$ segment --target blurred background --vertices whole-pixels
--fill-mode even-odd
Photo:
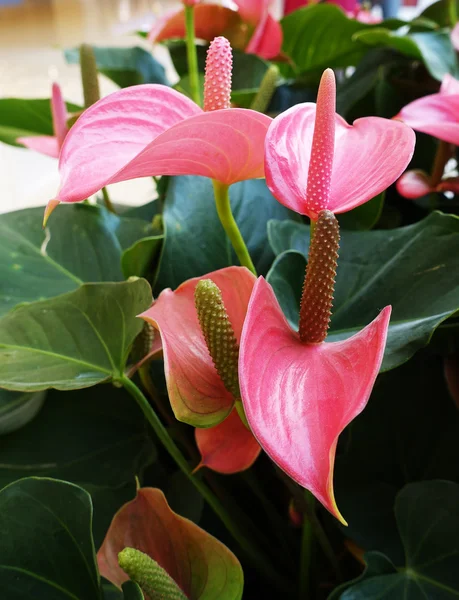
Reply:
[[[62,50],[79,45],[83,42],[99,45],[128,46],[142,46],[153,52],[165,66],[172,81],[171,65],[166,51],[160,46],[153,48],[147,41],[132,33],[140,29],[148,30],[156,18],[165,11],[178,4],[178,0],[0,0],[0,97],[50,98],[51,83],[55,81],[60,84],[66,100],[82,105],[82,93],[78,65],[66,65]],[[0,143],[0,178],[2,189],[0,200],[0,213],[25,207],[45,204],[56,192],[58,186],[57,161],[26,149],[10,147]],[[122,198],[134,205],[142,204],[150,200],[154,192],[150,180],[139,180],[116,185],[110,192],[115,201]],[[399,5],[398,0],[386,0],[392,3],[396,1],[398,14],[403,18],[410,18],[433,0],[404,0],[405,4]],[[116,89],[116,85],[100,75],[101,91],[103,96]],[[278,8],[282,7],[282,0],[277,0]]]

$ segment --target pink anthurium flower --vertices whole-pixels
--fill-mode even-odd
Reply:
[[[174,291],[167,289],[163,290],[152,306],[140,316],[155,327],[160,332],[162,343],[167,388],[172,408],[177,419],[199,427],[211,427],[223,421],[232,411],[235,400],[234,396],[225,386],[215,367],[202,332],[195,304],[195,288],[201,279],[209,279],[215,283],[220,290],[237,342],[239,341],[248,304],[255,280],[254,276],[245,267],[228,267],[184,282]]]
[[[450,75],[446,75],[443,81],[439,92],[422,97],[415,100],[404,107],[394,118],[402,121],[417,131],[425,133],[445,142],[457,145],[459,144],[459,81]]]
[[[241,419],[235,407],[229,415],[222,423],[210,428],[196,428],[195,433],[195,439],[202,458],[197,468],[206,467],[223,474],[234,474],[250,468],[261,452],[261,448],[250,430]]]
[[[410,161],[414,150],[415,138],[414,132],[407,126],[397,121],[374,117],[359,118],[351,126],[335,112],[336,89],[333,71],[326,69],[322,80],[316,104],[310,103],[298,104],[276,117],[269,128],[265,143],[265,168],[267,185],[278,201],[293,210],[316,221],[319,210],[325,208],[335,213],[346,212],[366,202],[384,190],[400,176]],[[326,201],[321,197],[313,182],[313,176],[323,169],[331,169],[329,188],[326,192]],[[323,156],[324,152],[333,157],[333,161],[324,166]],[[313,139],[314,127],[319,133]]]
[[[236,11],[216,3],[204,4],[198,4],[195,8],[195,34],[198,39],[210,41],[216,36],[223,35],[229,39],[233,47],[244,50],[248,53],[255,54],[265,59],[271,59],[277,57],[281,51],[282,41],[282,30],[280,25],[269,12],[271,0],[235,0]],[[159,42],[175,38],[185,38],[186,33],[184,8],[170,11],[155,23],[149,34],[149,40],[153,42]]]
[[[68,131],[67,122],[68,116],[66,106],[62,96],[61,90],[58,84],[54,83],[52,87],[51,108],[54,133],[54,136],[31,136],[18,138],[17,142],[30,149],[49,156],[53,158],[58,158],[60,150],[63,144]]]
[[[222,75],[222,82],[218,81],[219,74],[211,67],[206,82],[204,111],[190,99],[167,86],[148,84],[122,89],[98,101],[82,114],[67,136],[61,151],[59,164],[61,187],[54,202],[80,202],[109,184],[145,176],[164,175],[199,175],[209,177],[225,185],[248,179],[264,176],[263,157],[263,144],[271,119],[265,115],[248,109],[229,109],[229,78]],[[224,37],[214,40],[214,51],[221,57],[220,69],[231,71],[231,49]],[[210,48],[208,56],[213,56]]]
[[[450,36],[451,42],[455,50],[459,52],[459,23],[456,23],[456,24],[451,31]]]
[[[227,598],[231,600],[241,600],[243,587],[243,572],[237,559],[228,548],[212,536],[192,522],[171,510],[162,491],[154,488],[142,488],[137,491],[136,498],[124,505],[115,515],[102,545],[96,556],[100,574],[119,588],[129,577],[119,564],[119,554],[127,547],[141,552],[155,561],[171,578],[178,585],[174,598],[187,598],[191,600],[198,600],[206,598]]]
[[[339,224],[331,210],[346,210],[371,198],[393,181],[395,174],[404,168],[412,153],[414,133],[409,129],[394,128],[392,122],[381,119],[362,119],[352,128],[335,115],[335,85],[333,72],[327,69],[322,78],[318,95],[317,108],[313,105],[313,132],[310,132],[311,107],[294,109],[293,117],[274,122],[267,139],[267,173],[271,187],[281,202],[316,221],[311,243],[300,311],[299,332],[292,330],[284,316],[271,287],[263,278],[259,278],[253,289],[241,338],[239,360],[239,382],[244,409],[250,427],[261,446],[277,465],[299,484],[310,490],[333,515],[345,524],[334,499],[333,472],[336,447],[340,433],[365,408],[382,361],[392,307],[385,307],[376,319],[361,331],[345,341],[325,343],[330,318],[339,244]],[[394,161],[395,167],[382,162],[371,146],[357,147],[362,138],[373,142],[386,161]],[[393,147],[387,154],[382,144],[393,145],[397,139],[398,155]],[[355,200],[351,191],[352,184],[355,191]],[[384,124],[392,135],[387,136]]]
[[[365,23],[379,23],[381,19],[372,15],[370,10],[361,7],[361,6],[357,0],[330,0],[326,3],[334,4],[340,7],[345,12],[348,17],[356,19],[358,21]],[[306,0],[285,0],[284,5],[284,15],[287,15],[294,11],[306,6],[317,4],[319,0],[314,0],[310,1]]]

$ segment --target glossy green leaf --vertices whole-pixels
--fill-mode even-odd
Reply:
[[[148,308],[152,300],[150,287],[144,279],[121,283],[85,284],[75,291],[51,299],[22,306],[9,313],[0,320],[0,386],[11,390],[36,391],[52,387],[65,390],[89,387],[108,379],[122,375],[130,346],[144,324],[136,316]]]
[[[337,216],[341,228],[349,230],[368,230],[373,228],[379,220],[384,206],[385,192],[383,192],[371,200],[359,206],[352,210]]]
[[[142,413],[127,393],[110,385],[106,385],[86,390],[65,393],[54,391],[49,392],[45,404],[36,418],[21,429],[1,438],[0,451],[0,488],[22,477],[29,476],[51,477],[72,482],[84,487],[91,495],[95,509],[94,534],[97,548],[101,543],[114,514],[124,503],[135,496],[135,476],[141,477],[146,466],[155,460],[155,450],[151,443]]]
[[[154,58],[152,54],[143,48],[139,47],[100,47],[94,46],[93,48],[98,70],[121,87],[126,87],[139,84],[152,83],[168,85],[168,81],[166,76],[164,67]],[[66,49],[64,53],[67,62],[71,64],[79,64],[79,48]]]
[[[421,600],[426,599],[445,600],[457,598],[459,594],[459,516],[457,509],[459,502],[459,485],[453,482],[436,480],[427,482],[412,483],[404,487],[397,497],[395,504],[395,516],[405,552],[405,560],[403,565],[397,564],[398,569],[391,573],[386,565],[384,573],[376,573],[368,568],[361,580],[352,584],[346,591],[340,595],[340,600],[360,600],[364,598],[377,598],[381,600]]]
[[[444,0],[440,0],[427,6],[420,15],[420,18],[428,19],[433,21],[441,27],[454,27],[454,13],[459,14],[459,0],[446,1]],[[454,11],[452,16],[451,11],[452,5],[456,7]]]
[[[207,178],[186,176],[172,178],[168,186],[163,215],[166,234],[161,260],[157,289],[168,287],[175,288],[186,279],[208,273],[214,270],[238,263],[218,218],[216,210],[211,181]],[[233,185],[230,189],[231,202],[234,215],[258,272],[266,273],[274,257],[267,241],[267,221],[275,216],[280,219],[287,218],[292,214],[274,199],[263,180],[248,180]]]
[[[7,434],[21,428],[34,418],[40,410],[44,402],[46,394],[45,392],[39,392],[32,394],[27,394],[0,389],[0,436]]]
[[[354,39],[362,43],[372,46],[391,48],[411,58],[423,61],[430,74],[440,82],[447,73],[455,75],[458,71],[458,66],[456,54],[447,31],[434,31],[414,33],[403,35],[381,27],[376,29],[358,32],[354,35]]]
[[[396,568],[390,560],[383,554],[379,552],[366,552],[364,555],[365,565],[365,569],[360,576],[339,586],[328,596],[327,600],[337,600],[341,598],[343,593],[352,586],[357,584],[367,579],[381,575],[390,575],[396,572]]]
[[[11,145],[22,146],[16,142],[17,137],[39,135],[53,135],[53,128],[50,104],[50,99],[0,98],[0,141]],[[81,110],[81,107],[73,104],[67,103],[67,108],[69,112],[75,112]]]
[[[2,533],[2,542],[0,546],[0,573],[2,596],[10,600],[101,600],[100,580],[95,561],[94,545],[91,532],[92,516],[92,505],[88,493],[75,485],[51,479],[30,478],[19,480],[0,491],[0,529]]]
[[[135,242],[131,247],[124,251],[121,258],[121,264],[124,277],[128,278],[132,276],[147,277],[153,269],[156,262],[159,256],[164,237],[163,233],[158,235],[145,237]]]
[[[59,206],[52,215],[44,232],[42,226],[43,208],[33,208],[0,215],[0,315],[5,313],[19,303],[43,300],[75,289],[84,282],[124,281],[120,260],[123,250],[132,246],[136,241],[153,231],[151,224],[140,219],[116,216],[102,207],[79,204]]]
[[[449,396],[444,377],[442,360],[434,357],[425,351],[398,369],[382,374],[378,379],[367,407],[352,423],[341,441],[335,467],[335,491],[338,503],[349,524],[345,534],[366,551],[373,550],[384,552],[398,565],[403,561],[404,552],[394,519],[393,504],[396,495],[403,485],[412,481],[440,479],[459,480],[459,412]]]
[[[337,5],[325,4],[314,4],[296,11],[282,19],[281,24],[283,31],[283,52],[292,59],[296,72],[300,73],[330,67],[356,65],[365,53],[365,46],[353,39],[354,34],[360,31],[371,29],[373,27],[348,18],[345,14]]]
[[[335,299],[329,341],[344,339],[358,331],[375,318],[379,311],[386,305],[392,305],[392,314],[383,366],[383,370],[391,369],[409,359],[417,349],[427,344],[435,328],[459,308],[459,218],[438,213],[434,213],[422,221],[410,226],[388,231],[341,231],[340,254],[335,293]],[[279,256],[270,273],[269,278],[278,293],[282,287],[280,300],[291,322],[296,323],[300,296],[289,297],[287,306],[284,299],[289,289],[298,290],[303,279],[304,259],[302,264],[297,254],[286,253]],[[292,248],[306,256],[309,242],[309,228],[302,224],[285,221],[269,223],[269,238],[272,247],[276,255]],[[297,311],[293,313],[295,302]]]

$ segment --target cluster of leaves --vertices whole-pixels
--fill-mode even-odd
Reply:
[[[237,262],[216,214],[211,182],[200,177],[174,177],[161,179],[159,199],[137,209],[119,208],[116,216],[100,205],[59,206],[45,231],[41,226],[43,209],[31,209],[0,215],[0,456],[1,586],[8,600],[31,598],[101,600],[142,598],[139,590],[125,585],[124,593],[100,582],[94,550],[99,548],[116,511],[135,496],[136,483],[162,488],[172,508],[218,536],[240,557],[245,572],[245,597],[294,597],[301,535],[288,519],[289,494],[281,487],[267,458],[262,456],[247,475],[213,476],[213,484],[234,519],[244,526],[275,567],[284,586],[280,591],[262,577],[153,437],[141,412],[118,383],[133,361],[131,349],[143,326],[137,315],[147,309],[160,290]],[[342,233],[339,267],[330,339],[343,339],[363,327],[388,303],[393,309],[383,369],[368,406],[343,435],[337,452],[336,495],[350,526],[342,529],[326,514],[320,514],[341,564],[341,579],[330,573],[326,556],[316,549],[310,598],[444,599],[459,595],[459,413],[445,381],[442,362],[459,351],[459,226],[457,201],[440,195],[411,204],[392,190],[340,218]],[[410,24],[395,19],[371,26],[349,19],[337,6],[322,4],[307,7],[282,19],[284,61],[277,63],[282,76],[267,112],[273,115],[299,102],[314,100],[321,69],[332,66],[339,74],[338,111],[349,120],[368,115],[392,117],[411,100],[437,90],[444,73],[459,75],[458,60],[449,38],[449,2],[441,0]],[[310,228],[274,199],[262,179],[236,183],[230,190],[233,212],[259,274],[267,275],[291,324],[296,324]],[[146,49],[96,48],[97,69],[121,87],[143,83],[168,84],[163,68]],[[13,145],[20,136],[53,134],[48,100],[4,99],[0,101],[0,140]],[[234,52],[233,103],[249,107],[270,64],[256,56]],[[180,79],[176,89],[188,92],[185,44],[175,41],[167,46]],[[434,159],[435,141],[420,134],[411,167],[430,168]],[[165,414],[169,409],[160,361],[149,367]],[[194,444],[191,428],[173,425],[170,432],[184,448]],[[200,71],[204,65],[205,47],[199,47]],[[69,49],[66,60],[76,62],[76,53]],[[69,113],[81,109],[69,104]]]

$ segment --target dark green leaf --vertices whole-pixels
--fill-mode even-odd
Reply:
[[[380,218],[384,204],[385,192],[383,192],[371,200],[363,204],[348,212],[338,215],[340,227],[349,230],[368,230],[373,228]]]
[[[354,41],[353,37],[356,32],[367,30],[373,27],[348,18],[338,6],[323,3],[309,6],[296,11],[285,17],[281,22],[284,40],[283,47],[283,52],[293,60],[297,74],[318,69],[356,65],[366,52],[364,46],[358,42]]]
[[[68,481],[81,485],[91,494],[95,510],[94,533],[97,547],[102,542],[114,513],[125,503],[135,496],[135,476],[141,477],[145,467],[154,460],[155,455],[142,414],[133,401],[124,391],[107,385],[86,390],[65,393],[54,391],[49,393],[44,407],[35,419],[20,430],[3,437],[0,449],[0,488],[15,480],[25,476],[51,477]]]
[[[100,584],[91,532],[92,512],[91,499],[85,490],[68,483],[49,479],[27,478],[14,483],[0,491],[0,529],[2,533],[2,543],[0,547],[0,573],[2,596],[9,600],[100,600]]]
[[[9,391],[0,389],[0,435],[4,435],[21,428],[34,418],[40,410],[45,399],[46,392],[38,392],[34,394],[27,394]]]
[[[382,28],[359,32],[354,35],[354,39],[371,46],[384,47],[389,47],[409,57],[423,61],[430,74],[440,82],[447,73],[456,75],[458,71],[458,66],[456,54],[449,37],[449,32],[443,31],[434,31],[415,33],[405,35]]]
[[[383,307],[390,304],[393,308],[383,367],[384,370],[391,369],[407,360],[421,347],[427,344],[436,327],[459,308],[459,219],[439,213],[433,213],[421,222],[392,231],[341,232],[340,254],[333,312],[329,341],[345,339],[372,321]],[[291,248],[306,256],[309,242],[309,228],[302,224],[285,221],[269,224],[269,240],[276,255]],[[297,289],[303,278],[303,267],[295,254],[296,277],[288,264],[292,258],[292,253],[281,255],[270,273],[270,280],[286,285],[287,278],[295,277],[295,283],[288,284],[288,289]],[[289,299],[288,317],[292,318],[291,305],[296,302],[299,307],[299,297]],[[275,283],[277,293],[280,288],[279,283]]]
[[[459,502],[459,485],[446,481],[430,481],[409,484],[398,494],[395,504],[395,513],[398,527],[405,551],[405,564],[396,571],[391,573],[386,562],[385,573],[376,573],[369,568],[360,581],[355,582],[340,596],[340,600],[357,600],[369,598],[377,598],[381,600],[421,600],[426,599],[445,600],[459,597],[459,515],[457,509]]]
[[[378,552],[366,552],[364,556],[365,564],[365,570],[360,576],[353,580],[345,583],[336,588],[327,600],[337,600],[341,598],[343,593],[352,586],[372,577],[386,574],[388,575],[396,573],[396,568],[386,556]]]
[[[386,553],[398,566],[403,560],[403,549],[397,531],[393,513],[393,505],[396,494],[404,484],[415,481],[439,478],[459,481],[459,412],[449,396],[444,379],[442,361],[421,354],[398,369],[381,375],[377,382],[367,407],[352,423],[346,432],[339,448],[335,471],[335,487],[338,504],[349,523],[346,533],[360,546],[366,550],[376,550]]]
[[[93,47],[98,70],[109,78],[121,87],[126,87],[139,84],[152,83],[168,85],[168,81],[166,76],[164,67],[155,59],[151,53],[140,47]],[[65,50],[65,57],[67,62],[71,64],[79,64],[79,48]]]
[[[121,376],[131,344],[142,328],[143,322],[135,317],[151,305],[151,288],[144,279],[121,283],[87,284],[74,291],[52,299],[23,306],[11,312],[0,320],[0,386],[12,390],[35,391],[52,387],[65,390],[89,387],[108,379]]]
[[[0,141],[13,145],[21,146],[16,141],[17,137],[39,135],[53,135],[53,128],[50,104],[50,99],[31,99],[9,98],[2,98],[0,101]],[[67,103],[67,108],[69,112],[75,112],[81,110],[79,106]]]
[[[125,600],[144,600],[144,596],[142,591],[139,585],[133,581],[126,581],[122,586],[124,597]]]
[[[139,239],[152,232],[152,225],[140,219],[115,216],[102,207],[79,204],[58,206],[50,219],[46,231],[42,229],[43,208],[33,208],[0,215],[0,316],[21,302],[29,302],[52,297],[75,289],[83,282],[122,281],[124,277],[121,268],[121,252],[131,246]]]
[[[451,8],[457,15],[459,12],[459,4],[458,0],[448,1],[440,0],[430,5],[420,14],[420,18],[431,20],[441,27],[454,27],[456,17],[451,15]]]
[[[136,241],[131,247],[124,251],[121,258],[121,263],[123,274],[126,278],[133,276],[146,277],[150,274],[160,252],[162,242],[164,238],[163,233],[158,235],[150,236]]]
[[[185,176],[172,178],[168,187],[164,209],[164,223],[166,234],[157,286],[160,290],[167,287],[175,288],[188,278],[203,275],[217,269],[238,263],[218,218],[216,210],[211,180],[200,177]],[[266,273],[271,263],[273,256],[268,244],[266,231],[267,221],[275,215],[280,219],[289,217],[291,213],[274,199],[263,180],[247,180],[231,186],[230,191],[231,202],[234,214],[255,265],[260,274]]]
[[[125,600],[123,592],[111,584],[102,583],[103,600]]]

